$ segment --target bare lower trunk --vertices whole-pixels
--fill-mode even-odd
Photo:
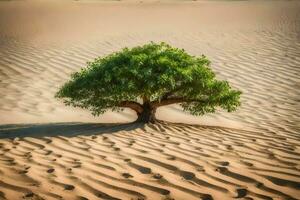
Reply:
[[[138,120],[137,118],[136,122],[149,123],[155,123],[157,121],[155,115],[156,112],[156,108],[151,106],[149,103],[144,103],[143,106],[143,110],[142,112],[137,114],[138,116]]]

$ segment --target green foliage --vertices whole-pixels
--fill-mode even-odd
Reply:
[[[152,42],[145,45],[132,48],[125,48],[118,52],[113,53],[104,57],[96,58],[93,62],[89,62],[87,67],[78,72],[72,74],[71,79],[63,85],[57,93],[55,97],[62,98],[66,104],[91,110],[94,115],[98,115],[110,109],[119,111],[118,110],[122,109],[122,102],[127,101],[139,102],[144,99],[156,106],[167,105],[173,103],[180,103],[184,110],[189,112],[194,115],[202,115],[206,113],[215,112],[216,107],[220,107],[230,112],[235,110],[240,104],[240,91],[231,89],[230,85],[225,81],[220,81],[215,79],[215,75],[209,67],[210,61],[203,55],[199,57],[190,55],[182,49],[174,48],[164,42],[157,44]]]

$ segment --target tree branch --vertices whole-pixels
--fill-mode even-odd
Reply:
[[[136,102],[132,101],[124,101],[122,102],[117,106],[121,107],[125,107],[130,108],[135,111],[135,112],[140,113],[144,110],[143,109],[142,105]]]
[[[149,102],[149,100],[146,96],[142,96],[143,104]]]

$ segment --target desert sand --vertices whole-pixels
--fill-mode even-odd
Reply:
[[[107,1],[85,0],[80,1],[58,0],[0,1],[0,199],[149,199],[153,200],[162,199],[190,200],[195,199],[300,199],[300,19],[300,1]],[[212,67],[218,78],[229,81],[232,86],[242,91],[242,106],[234,113],[219,112],[200,117],[194,117],[184,113],[175,104],[158,110],[158,118],[169,122],[142,125],[130,123],[136,118],[130,109],[118,114],[110,112],[95,118],[88,111],[67,107],[54,97],[55,92],[69,78],[70,74],[85,66],[86,62],[126,47],[136,46],[151,41],[164,41],[174,46],[183,48],[193,55],[205,54],[212,60]]]

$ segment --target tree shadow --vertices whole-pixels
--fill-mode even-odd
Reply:
[[[143,127],[143,124],[139,123],[114,124],[93,123],[67,122],[69,123],[57,123],[35,124],[16,124],[0,125],[0,139],[12,139],[17,137],[21,138],[28,137],[33,137],[37,138],[46,137],[62,136],[67,137],[73,137],[79,135],[84,135],[86,136],[98,134],[111,133],[119,131],[128,131],[133,130],[137,128]]]

